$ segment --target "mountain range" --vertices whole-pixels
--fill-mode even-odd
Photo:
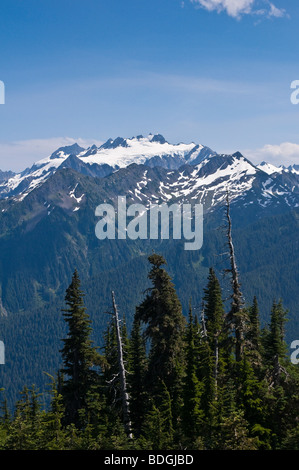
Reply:
[[[0,378],[11,400],[15,400],[22,385],[34,383],[43,388],[46,382],[40,370],[54,373],[60,361],[59,348],[65,329],[61,313],[64,303],[64,295],[74,269],[78,269],[86,299],[86,305],[94,326],[94,340],[101,345],[111,299],[110,292],[115,291],[118,303],[130,328],[135,308],[149,284],[147,256],[154,250],[164,254],[185,312],[191,297],[197,312],[201,303],[209,267],[213,266],[219,274],[223,287],[224,296],[229,293],[229,280],[222,274],[228,266],[224,216],[227,193],[230,199],[234,242],[245,302],[250,303],[254,295],[258,297],[263,324],[269,318],[272,302],[281,297],[289,311],[287,333],[289,341],[299,338],[299,320],[296,309],[299,302],[298,284],[299,280],[299,166],[277,167],[265,162],[255,165],[239,152],[230,155],[220,154],[201,144],[168,144],[163,135],[151,135],[111,139],[98,147],[94,145],[85,149],[76,144],[60,148],[48,157],[19,173],[0,172],[0,336],[6,347],[6,364],[0,367]],[[128,203],[142,203],[146,208],[155,203],[202,203],[204,211],[204,239],[202,249],[192,252],[185,251],[181,240],[98,240],[94,233],[97,220],[95,208],[103,202],[115,204],[119,195],[126,196]]]
[[[29,194],[32,190],[41,185],[58,170],[65,168],[71,168],[84,175],[95,177],[104,177],[135,164],[153,168],[162,168],[170,170],[177,170],[181,168],[181,173],[167,173],[167,179],[172,181],[162,185],[162,200],[164,188],[166,200],[173,197],[181,198],[193,193],[193,198],[207,192],[216,192],[226,185],[232,192],[233,198],[243,195],[259,185],[260,197],[259,204],[268,204],[270,199],[279,197],[281,202],[293,205],[297,205],[299,166],[295,165],[287,167],[281,166],[277,167],[264,161],[256,167],[238,152],[232,155],[219,155],[208,147],[194,143],[188,144],[169,144],[161,134],[144,137],[140,135],[129,139],[120,138],[110,139],[99,147],[95,145],[85,149],[76,144],[59,148],[48,157],[35,163],[31,168],[27,168],[20,173],[0,172],[0,198],[8,198],[13,196],[20,201]],[[217,204],[217,197],[211,204]]]

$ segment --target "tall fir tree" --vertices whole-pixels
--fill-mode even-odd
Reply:
[[[227,344],[228,338],[225,313],[220,284],[216,276],[214,269],[210,267],[207,287],[204,291],[204,312],[206,320],[207,337],[211,352],[213,356],[213,370],[214,382],[215,398],[217,399],[219,385],[224,372],[225,364],[227,357],[226,357],[224,345]]]
[[[283,437],[289,425],[286,419],[287,415],[291,416],[287,411],[290,402],[298,408],[298,401],[293,402],[293,395],[287,392],[289,386],[292,386],[293,379],[290,375],[287,356],[287,346],[285,340],[285,327],[287,311],[283,307],[282,300],[274,301],[272,305],[270,321],[264,337],[264,357],[268,390],[267,400],[268,406],[268,422],[272,432],[272,447],[276,447]]]
[[[213,435],[218,426],[223,406],[224,394],[224,390],[229,377],[228,370],[230,362],[229,341],[228,329],[226,319],[220,284],[213,268],[209,268],[209,272],[207,285],[204,291],[203,314],[205,327],[204,329],[205,333],[202,339],[202,347],[201,345],[203,367],[201,372],[204,385],[204,392],[202,402],[205,415],[205,441],[208,448],[213,447]]]
[[[260,325],[259,309],[258,302],[256,296],[254,296],[252,304],[248,309],[248,319],[247,330],[245,336],[245,345],[247,358],[249,358],[256,375],[261,379],[262,379],[264,371],[263,370],[263,362],[262,358],[263,354],[262,339],[262,331]]]
[[[285,341],[285,327],[287,311],[283,307],[282,302],[280,299],[279,302],[273,301],[270,322],[268,332],[264,339],[264,350],[266,363],[268,366],[270,380],[272,380],[274,385],[278,385],[282,376],[285,375],[285,365],[287,353],[287,347]]]
[[[249,309],[249,317],[250,325],[249,330],[247,334],[247,338],[250,342],[253,349],[259,350],[260,348],[260,340],[261,342],[260,333],[260,326],[259,311],[258,302],[256,296],[254,296],[252,305]]]
[[[194,445],[199,439],[201,434],[204,418],[204,414],[201,401],[204,386],[203,382],[198,379],[198,370],[199,366],[198,362],[199,358],[198,352],[196,348],[196,336],[198,332],[198,326],[193,317],[191,300],[189,304],[188,324],[186,330],[186,366],[183,390],[183,402],[182,419],[183,435],[185,435],[187,439],[188,445]]]
[[[265,398],[267,391],[265,380],[260,376],[259,371],[252,363],[252,355],[244,351],[242,362],[239,369],[239,374],[236,380],[235,385],[238,392],[236,399],[239,411],[241,410],[246,421],[250,436],[255,438],[257,447],[262,450],[270,450],[270,436],[271,432],[266,423],[267,409],[264,398]]]
[[[152,450],[165,450],[173,448],[174,444],[174,434],[172,410],[172,401],[168,389],[162,380],[158,388],[159,392],[155,400],[152,401],[151,408],[145,417],[144,425],[143,425],[141,442],[145,440]]]
[[[61,393],[65,410],[65,423],[72,423],[79,427],[83,427],[86,423],[82,422],[83,413],[78,411],[84,410],[86,419],[88,414],[87,397],[99,383],[99,378],[96,366],[100,364],[100,356],[93,344],[93,342],[90,338],[92,329],[90,320],[85,308],[83,298],[84,295],[80,288],[80,279],[76,269],[73,274],[71,283],[66,291],[65,301],[67,306],[63,311],[63,315],[68,327],[68,336],[62,340],[64,345],[61,350],[63,361],[63,367],[60,371],[63,377],[63,382],[61,386]]]
[[[50,377],[52,381],[51,386],[51,405],[49,410],[45,418],[45,433],[47,442],[46,443],[46,450],[63,450],[65,443],[65,431],[63,428],[62,422],[64,414],[64,407],[62,401],[62,396],[59,392],[59,385],[60,379],[59,374],[56,380],[51,375]]]
[[[178,409],[181,405],[180,400],[183,374],[184,370],[184,361],[183,352],[185,324],[185,319],[182,313],[182,307],[177,295],[175,288],[168,273],[161,266],[166,264],[165,258],[157,254],[152,254],[148,259],[152,267],[148,276],[152,283],[152,285],[143,301],[137,308],[135,317],[146,325],[145,333],[150,342],[149,360],[147,378],[147,390],[154,395],[159,390],[159,384],[163,383],[166,387],[170,394],[171,399],[177,409],[173,411],[175,420],[178,414]]]
[[[130,372],[128,376],[130,399],[130,405],[133,434],[138,437],[140,434],[146,409],[147,393],[145,383],[145,379],[147,367],[146,345],[142,333],[140,321],[134,317],[130,340],[129,369]]]

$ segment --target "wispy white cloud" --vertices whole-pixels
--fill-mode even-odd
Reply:
[[[219,13],[226,12],[230,16],[234,18],[239,19],[244,15],[256,15],[270,17],[280,18],[288,16],[286,10],[277,7],[272,3],[268,0],[190,0],[194,5],[212,12],[215,11]]]
[[[285,9],[280,9],[276,7],[276,6],[271,3],[268,5],[270,6],[270,10],[268,11],[268,15],[269,17],[273,17],[280,18],[285,16],[289,16],[286,11]]]
[[[209,11],[215,11],[220,12],[225,11],[229,15],[233,17],[238,17],[244,14],[250,13],[255,0],[191,0],[192,3],[201,7]]]
[[[52,137],[54,138],[20,140],[12,142],[0,142],[0,168],[2,171],[6,170],[21,171],[35,162],[47,157],[60,147],[71,145],[76,143],[84,148],[86,148],[93,144],[97,145],[101,145],[102,142],[94,140],[93,141],[80,138],[76,139],[69,137]]]
[[[156,73],[147,72],[145,73],[139,73],[139,76],[132,75],[107,78],[103,78],[89,79],[83,82],[80,82],[77,86],[79,91],[90,90],[123,90],[130,89],[159,90],[164,92],[175,93],[179,92],[193,95],[205,95],[210,92],[214,96],[215,94],[232,95],[252,95],[260,93],[265,94],[269,88],[268,82],[264,84],[262,83],[253,83],[249,81],[243,81],[235,79],[224,79],[198,75],[188,75],[177,73],[178,74]]]
[[[260,148],[256,149],[251,149],[243,150],[243,154],[251,161],[256,164],[266,161],[273,164],[278,166],[283,165],[287,166],[291,164],[299,164],[299,144],[290,142],[284,142],[280,144],[267,144]]]

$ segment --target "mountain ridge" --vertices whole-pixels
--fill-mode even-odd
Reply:
[[[238,151],[230,155],[220,154],[201,144],[189,143],[169,144],[161,134],[150,135],[145,138],[141,135],[127,139],[120,137],[109,139],[103,144],[98,147],[94,144],[86,150],[77,144],[61,147],[55,151],[48,157],[37,162],[29,168],[18,174],[9,175],[4,180],[0,178],[0,200],[12,197],[19,201],[25,198],[32,190],[41,185],[58,170],[64,168],[72,168],[78,172],[93,177],[106,177],[117,171],[133,164],[144,165],[151,168],[161,167],[170,170],[186,169],[188,165],[198,169],[197,178],[205,177],[205,173],[213,174],[213,168],[219,170],[218,178],[223,177],[223,181],[227,180],[227,176],[236,181],[232,161],[243,162],[247,175],[255,173],[257,178],[264,180],[263,199],[266,193],[270,199],[275,193],[275,197],[284,193],[288,193],[288,204],[294,204],[295,208],[298,200],[290,196],[297,191],[299,180],[299,172],[295,167],[279,167],[263,162],[259,165],[254,165]],[[229,161],[231,162],[230,173],[226,174],[224,170]],[[246,178],[241,175],[244,186],[244,191],[250,187],[246,183]],[[258,170],[269,177],[268,180],[259,176]],[[202,187],[207,187],[207,180],[202,182]],[[183,184],[178,185],[183,191]],[[268,189],[272,183],[272,191]]]

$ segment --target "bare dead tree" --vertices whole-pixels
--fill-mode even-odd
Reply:
[[[244,307],[243,302],[243,298],[240,287],[239,276],[236,262],[235,251],[232,236],[232,223],[230,213],[230,204],[228,191],[227,190],[226,201],[227,234],[227,240],[229,251],[230,267],[227,271],[231,273],[232,295],[232,300],[230,312],[228,317],[235,331],[236,349],[236,360],[240,361],[242,356],[244,340],[245,322],[245,316],[243,310]]]
[[[132,437],[131,425],[130,416],[129,395],[127,390],[126,372],[124,363],[123,352],[123,346],[120,328],[119,325],[119,319],[117,306],[115,300],[115,295],[112,290],[112,300],[116,332],[117,342],[118,356],[119,374],[121,390],[121,395],[123,415],[124,427],[127,434],[129,438],[133,438]]]
[[[204,302],[202,302],[202,305],[200,313],[201,318],[202,330],[202,336],[206,338],[207,336],[206,322],[205,315]]]

